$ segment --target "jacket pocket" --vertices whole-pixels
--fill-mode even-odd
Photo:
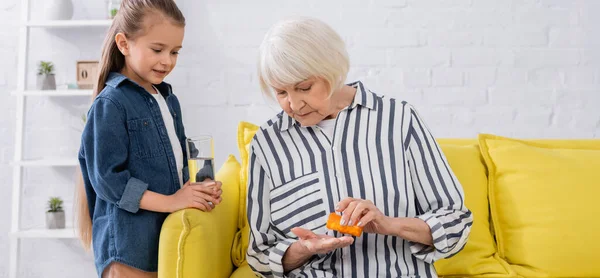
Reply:
[[[296,237],[290,230],[295,227],[299,227],[311,230],[316,233],[325,233],[326,227],[327,213],[319,183],[320,180],[318,171],[298,178],[280,186],[272,189],[270,193],[271,217],[272,224],[284,234],[290,237]]]
[[[162,150],[158,133],[156,126],[151,118],[140,118],[142,119],[128,120],[128,129],[130,140],[131,151],[137,158],[147,158],[160,156],[164,154]]]

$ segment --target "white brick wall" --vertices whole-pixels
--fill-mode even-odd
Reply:
[[[218,165],[230,153],[236,154],[236,127],[240,120],[260,123],[277,112],[277,106],[259,93],[255,69],[256,49],[266,29],[278,19],[288,15],[311,15],[329,22],[347,41],[352,65],[348,81],[361,79],[375,92],[406,100],[415,105],[437,137],[472,137],[483,131],[508,136],[582,138],[600,137],[600,18],[600,0],[565,1],[561,0],[485,0],[301,1],[292,1],[284,8],[276,1],[268,0],[247,2],[215,0],[207,1],[178,0],[188,20],[186,36],[178,67],[169,78],[182,102],[188,134],[210,133],[216,137],[216,152]],[[0,240],[0,278],[8,274],[8,238],[12,173],[8,163],[13,158],[14,114],[15,99],[7,93],[16,87],[16,59],[20,0],[1,0],[0,8],[0,184],[5,192],[0,197]],[[64,99],[32,99],[28,106],[33,112],[27,119],[27,155],[74,155],[78,149],[79,115],[86,110],[87,99]],[[73,82],[75,59],[97,59],[103,31],[100,27],[86,30],[33,30],[31,40],[34,47],[30,67],[39,60],[51,58],[56,64],[58,83]],[[74,240],[25,240],[22,246],[20,274],[24,277],[88,277],[94,274],[90,255],[85,255]],[[48,195],[62,195],[71,206],[74,169],[28,169],[24,174],[24,227],[42,226],[45,201]],[[101,18],[104,0],[74,0],[76,18]],[[32,70],[28,76],[32,85],[35,77]]]

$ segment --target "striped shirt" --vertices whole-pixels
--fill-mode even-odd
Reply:
[[[337,237],[342,235],[326,228],[328,214],[335,211],[335,207],[340,200],[349,197],[371,200],[384,215],[394,217],[418,217],[428,224],[432,232],[433,246],[412,242],[393,236],[363,233],[352,245],[323,255],[315,255],[304,265],[285,274],[286,277],[438,277],[432,264],[436,260],[454,255],[464,247],[472,225],[471,212],[465,207],[463,190],[436,141],[413,107],[407,103],[375,94],[365,88],[360,81],[349,85],[358,88],[353,103],[338,114],[333,135],[330,139],[318,126],[303,127],[292,118],[282,112],[262,126],[255,135],[250,147],[250,154],[247,209],[250,228],[250,242],[247,253],[247,261],[255,273],[267,277],[284,277],[282,258],[288,247],[298,239],[290,230],[295,227],[309,229],[318,234],[325,234]]]

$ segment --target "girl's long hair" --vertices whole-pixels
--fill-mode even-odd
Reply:
[[[105,86],[106,81],[110,72],[119,72],[125,65],[125,58],[116,45],[115,37],[118,33],[122,33],[129,39],[134,39],[142,33],[143,33],[145,16],[152,14],[162,15],[176,25],[183,27],[185,26],[185,18],[173,0],[123,0],[121,5],[107,33],[103,43],[101,57],[98,67],[98,73],[97,80],[93,89],[92,101],[101,93]],[[89,210],[85,184],[81,175],[77,185],[77,191],[75,203],[77,211],[75,215],[78,235],[85,249],[89,250],[91,245],[92,237],[92,221],[91,214]]]

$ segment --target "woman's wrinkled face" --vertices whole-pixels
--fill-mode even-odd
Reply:
[[[284,86],[273,87],[276,94],[276,98],[280,106],[288,115],[296,120],[303,126],[311,126],[315,125],[332,114],[333,107],[330,96],[330,87],[325,79],[313,77],[295,84]]]

